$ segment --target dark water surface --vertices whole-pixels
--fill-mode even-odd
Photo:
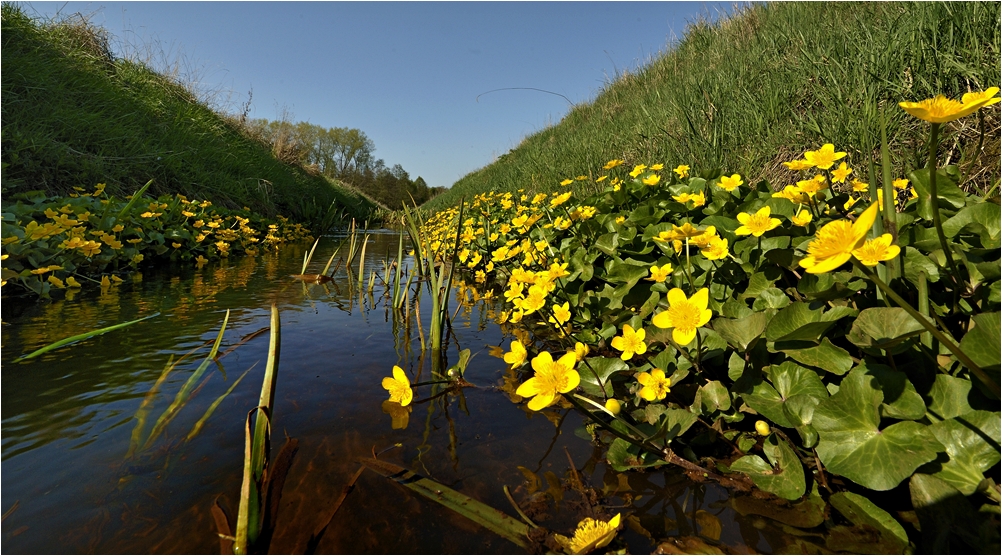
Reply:
[[[388,397],[380,382],[396,364],[406,369],[412,381],[429,380],[430,363],[422,358],[416,327],[407,328],[386,309],[378,279],[372,298],[352,287],[343,267],[331,283],[306,285],[288,277],[299,272],[307,245],[290,245],[281,252],[181,271],[180,277],[148,272],[103,294],[88,290],[68,299],[46,302],[4,300],[2,338],[2,550],[6,553],[219,553],[219,542],[210,508],[217,499],[234,521],[240,487],[246,413],[257,404],[268,344],[267,332],[238,345],[241,339],[268,326],[271,302],[280,307],[282,339],[272,438],[274,456],[286,436],[298,439],[299,449],[286,482],[271,552],[299,553],[359,467],[357,459],[400,443],[379,458],[413,470],[509,514],[516,515],[501,488],[507,484],[518,502],[535,500],[539,524],[569,535],[581,516],[582,496],[572,489],[553,496],[529,493],[523,468],[537,475],[547,490],[546,476],[570,482],[571,466],[630,523],[620,535],[634,553],[650,552],[666,536],[693,535],[716,517],[722,527],[720,542],[741,551],[771,551],[777,531],[764,520],[736,515],[720,487],[690,484],[672,470],[619,474],[606,467],[603,449],[591,444],[579,415],[563,408],[532,415],[500,389],[506,364],[488,353],[491,346],[509,345],[484,303],[462,308],[456,318],[448,359],[454,364],[460,346],[475,354],[465,376],[476,388],[415,405],[407,429],[394,430],[380,403]],[[369,470],[363,473],[315,549],[319,553],[508,553],[521,551],[517,546]],[[190,401],[151,446],[127,459],[138,408],[168,363],[213,340],[228,308],[231,313],[220,352],[236,347],[209,370]],[[145,435],[209,351],[203,346],[167,376],[148,416]],[[159,312],[161,316],[17,364],[13,359],[59,339]],[[386,232],[372,235],[366,253],[366,276],[397,250],[397,234]],[[208,407],[247,369],[252,369],[189,442],[184,439]],[[308,272],[319,272],[339,240],[325,237]],[[426,385],[414,395],[417,402],[433,394]],[[421,315],[427,332],[428,302]]]

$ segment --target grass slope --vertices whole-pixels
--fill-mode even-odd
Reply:
[[[179,193],[234,208],[245,206],[268,216],[277,213],[317,225],[334,202],[334,212],[365,219],[375,206],[361,194],[273,158],[269,148],[243,134],[238,123],[216,113],[196,99],[186,88],[141,64],[112,56],[105,31],[82,23],[37,23],[12,4],[2,5],[2,191],[5,199],[19,192],[42,190],[51,195],[71,193],[76,185],[91,188],[97,183],[107,182],[109,194],[128,195],[153,178],[150,195]]]
[[[1000,85],[1000,5],[996,3],[887,3],[799,2],[754,5],[715,25],[699,22],[690,26],[680,44],[635,73],[622,75],[589,104],[576,106],[558,125],[538,132],[492,164],[462,178],[447,192],[424,205],[432,211],[458,204],[459,197],[490,190],[554,191],[562,179],[598,171],[607,160],[620,157],[631,163],[688,164],[697,173],[740,172],[751,184],[766,178],[775,186],[787,185],[792,174],[779,164],[829,142],[850,153],[850,160],[866,182],[865,162],[879,149],[880,111],[885,111],[894,165],[913,168],[923,166],[925,133],[920,122],[906,115],[896,104],[904,100],[920,100],[939,94],[958,99],[962,93]],[[942,147],[954,162],[960,160],[970,184],[986,191],[997,181],[1000,149],[998,110],[987,111],[982,155],[974,156],[980,137],[977,118],[952,125],[960,132]]]

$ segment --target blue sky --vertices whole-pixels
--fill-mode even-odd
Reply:
[[[26,12],[45,17],[81,13],[110,32],[117,55],[135,54],[159,69],[179,62],[180,78],[196,82],[202,91],[214,91],[217,105],[236,113],[254,90],[250,117],[277,119],[284,110],[296,120],[324,126],[360,128],[376,145],[375,155],[389,165],[400,164],[414,178],[421,175],[430,186],[448,186],[518,145],[527,136],[561,120],[571,105],[561,96],[528,90],[489,91],[504,88],[536,88],[561,94],[574,103],[590,102],[618,72],[637,69],[683,35],[687,24],[702,17],[715,19],[732,9],[733,3],[693,2],[205,2],[25,2]]]

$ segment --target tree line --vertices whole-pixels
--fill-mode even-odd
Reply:
[[[272,121],[265,119],[246,120],[245,126],[252,135],[270,145],[276,157],[288,163],[296,163],[309,170],[350,185],[392,209],[400,209],[403,203],[411,204],[411,199],[420,204],[445,191],[445,187],[429,187],[421,176],[412,179],[407,171],[398,163],[389,168],[384,161],[374,156],[375,144],[361,130],[344,127],[327,128],[306,122]]]

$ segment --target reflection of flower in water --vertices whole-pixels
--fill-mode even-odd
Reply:
[[[615,537],[620,521],[620,514],[618,514],[607,522],[590,518],[583,519],[578,525],[572,539],[561,535],[554,535],[555,540],[561,544],[569,554],[584,554],[607,545]]]
[[[409,417],[412,410],[412,406],[403,406],[397,402],[389,400],[384,400],[381,406],[383,413],[391,416],[392,422],[392,429],[405,429],[409,423]]]

